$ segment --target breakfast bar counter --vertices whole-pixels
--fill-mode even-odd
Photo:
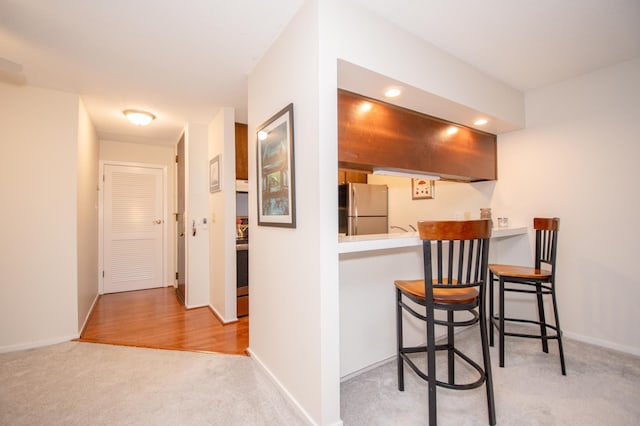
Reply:
[[[404,233],[395,233],[353,236],[339,235],[338,253],[348,253],[370,251],[419,246],[422,243],[417,232],[406,232]],[[492,231],[492,238],[502,238],[525,234],[529,231],[527,227],[514,227],[512,228],[494,228]]]
[[[344,379],[389,360],[395,357],[395,302],[394,280],[423,278],[422,254],[422,244],[417,232],[398,233],[355,236],[339,236],[338,249],[339,255],[340,327],[341,377]],[[512,228],[494,228],[490,244],[490,262],[516,263],[529,261],[531,250],[528,227],[514,227]],[[406,344],[414,344],[425,340],[419,324],[412,325],[411,320],[407,319],[405,331]]]

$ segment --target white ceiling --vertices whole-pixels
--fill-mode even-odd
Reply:
[[[142,143],[175,144],[186,121],[208,123],[221,105],[235,107],[237,121],[245,122],[247,115],[247,75],[300,7],[304,0],[190,0],[183,2],[164,0],[120,0],[98,1],[74,0],[0,0],[0,81],[12,84],[26,84],[80,94],[101,138]],[[522,92],[543,87],[568,78],[640,56],[640,0],[351,0]],[[158,118],[147,128],[133,127],[123,120],[121,111],[127,108],[148,109]]]

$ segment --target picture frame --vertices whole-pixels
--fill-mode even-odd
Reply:
[[[294,139],[293,116],[293,104],[290,103],[260,126],[256,131],[257,145],[257,192],[258,218],[257,222],[259,226],[287,227],[296,228]]]
[[[435,181],[423,178],[412,178],[412,200],[429,199],[435,199]]]
[[[220,173],[220,156],[218,155],[210,160],[209,171],[210,189],[210,193],[217,192],[221,190]]]

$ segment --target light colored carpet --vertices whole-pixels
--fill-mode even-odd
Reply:
[[[0,354],[0,425],[305,425],[305,421],[283,396],[267,376],[247,357],[138,348],[74,342],[69,342],[44,348]],[[497,348],[491,348],[498,425],[640,425],[640,358],[565,339],[567,377],[561,376],[556,344],[551,343],[550,354],[541,353],[538,342],[512,338],[507,341],[506,368],[498,368]],[[390,362],[343,383],[341,387],[341,415],[346,426],[373,425],[425,425],[427,420],[426,384],[407,368],[405,393],[397,391],[396,363]],[[483,387],[472,391],[454,391],[438,388],[438,420],[440,425],[487,425],[486,393]],[[477,330],[468,330],[458,335],[459,346],[478,357]],[[461,378],[469,371],[460,367],[458,373]]]
[[[497,345],[490,350],[491,354],[498,425],[640,425],[640,358],[563,338],[568,376],[561,376],[557,342],[550,342],[549,354],[542,353],[538,340],[515,338],[507,338],[505,368],[499,368]],[[392,361],[344,382],[341,387],[341,414],[345,425],[351,426],[368,425],[423,425],[427,423],[427,384],[405,366],[405,392],[398,392],[396,362]],[[487,425],[488,419],[485,386],[474,390],[457,391],[437,387],[438,425]],[[463,331],[457,338],[457,342],[463,351],[472,354],[474,359],[481,361],[478,328]],[[438,378],[446,381],[446,364],[438,362]],[[456,380],[466,377],[468,370],[461,366],[457,368]]]
[[[0,425],[299,425],[305,423],[262,370],[249,357],[163,350],[74,342],[70,342],[48,347],[11,353],[0,354]]]

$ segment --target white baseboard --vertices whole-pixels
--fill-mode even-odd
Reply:
[[[98,292],[95,297],[89,310],[83,322],[83,324],[79,331],[79,336],[81,336],[87,324],[100,295]]]
[[[617,344],[609,341],[604,340],[582,335],[570,332],[563,331],[563,335],[571,339],[582,342],[625,353],[637,356],[640,356],[640,348]]]
[[[250,348],[248,348],[247,351],[252,359],[266,374],[279,389],[282,394],[301,415],[307,420],[309,425],[317,425],[317,424],[298,402],[282,384],[272,373],[264,364],[256,354],[252,352]],[[342,426],[342,421],[335,423],[331,426]]]
[[[79,335],[72,335],[70,336],[64,336],[55,338],[32,342],[19,344],[16,345],[0,346],[0,353],[5,353],[37,348],[43,347],[66,342],[76,339],[80,337]]]
[[[347,381],[355,377],[374,369],[383,365],[391,361],[396,359],[395,353],[394,355],[382,360],[376,362],[365,367],[347,374],[339,379],[343,382]]]
[[[185,302],[185,308],[189,310],[191,309],[195,309],[205,307],[210,305],[205,304],[195,305],[187,305]]]
[[[615,351],[625,353],[636,356],[640,356],[640,348],[636,347],[618,344],[613,342],[584,335],[568,331],[563,329],[562,333],[564,337],[577,341],[608,349],[615,350]],[[519,324],[524,327],[537,328],[537,326],[530,324]]]
[[[208,306],[212,312],[218,319],[220,321],[224,324],[226,325],[227,324],[234,323],[239,321],[238,318],[226,319],[225,320],[216,309],[210,303]]]

